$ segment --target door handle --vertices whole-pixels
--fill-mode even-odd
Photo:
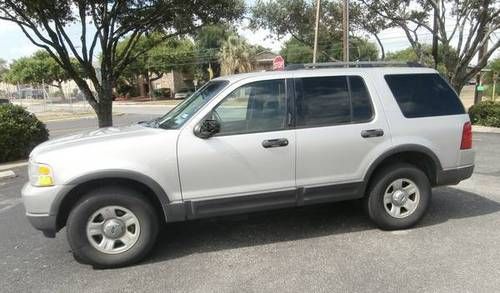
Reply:
[[[381,129],[371,129],[369,130],[364,130],[361,132],[361,136],[364,138],[380,137],[384,135],[384,131]]]
[[[262,142],[262,146],[265,148],[284,147],[288,145],[289,143],[289,141],[285,138],[280,138],[278,139],[273,139],[265,140]]]

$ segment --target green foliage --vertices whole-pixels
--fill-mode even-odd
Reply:
[[[497,75],[496,96],[498,97],[500,90],[499,78],[500,74],[500,57],[499,57],[490,61],[487,67],[490,71],[486,72],[484,75],[484,83],[489,84],[490,93],[487,95],[491,96],[493,80],[494,72],[495,74],[496,71]]]
[[[40,84],[44,83],[48,84],[52,84],[53,82],[60,83],[69,79],[69,77],[64,69],[45,51],[38,51],[29,57],[24,57],[16,60],[12,63],[10,69],[5,76],[5,80],[13,84],[19,83],[23,84],[30,83]]]
[[[251,71],[253,67],[256,52],[254,47],[248,44],[245,39],[237,35],[230,35],[223,43],[219,53],[219,60],[221,68],[221,74],[226,75],[237,73],[242,73]]]
[[[292,38],[285,42],[280,53],[284,57],[287,64],[311,63],[313,56],[313,48],[296,39]],[[360,61],[373,61],[378,59],[378,50],[374,44],[364,39],[358,38],[351,38],[350,59]],[[317,62],[326,62],[331,61],[330,58],[338,60],[342,60],[342,48],[338,46],[330,48],[328,51],[325,51],[326,54],[320,54],[317,58]]]
[[[484,125],[482,126],[500,127],[500,102],[487,101],[483,101],[478,104],[472,106],[469,110],[469,115],[471,120],[473,124]]]
[[[0,105],[0,162],[4,162],[27,158],[32,149],[37,145],[47,140],[48,138],[48,132],[44,124],[37,119],[34,115],[28,112],[19,106],[10,104]]]
[[[144,52],[132,54],[141,36],[161,32],[163,39],[192,34],[203,25],[231,22],[240,18],[246,12],[243,0],[166,1],[160,0],[93,1],[39,0],[27,0],[5,1],[0,0],[0,18],[18,26],[32,43],[47,50],[58,62],[78,86],[81,92],[97,114],[99,127],[112,126],[112,91],[126,66]],[[125,39],[129,39],[121,54],[117,54],[117,44]],[[71,61],[72,56],[76,58],[82,71],[76,70]],[[80,33],[76,38],[72,38],[75,27]],[[95,57],[99,51],[101,57],[98,63]]]
[[[194,59],[194,44],[189,39],[173,38],[164,40],[161,34],[150,34],[152,35],[140,37],[136,45],[132,50],[132,54],[137,55],[125,68],[121,77],[128,79],[134,79],[138,77],[136,76],[149,74],[151,78],[158,77],[174,69],[182,71],[189,71],[191,68],[189,63]],[[129,39],[126,39],[119,43],[117,49],[117,54],[122,54],[126,47]]]
[[[387,53],[386,60],[398,61],[405,62],[419,62],[419,58],[412,47],[407,48],[402,50]],[[449,71],[448,73],[446,62],[450,63],[455,62],[450,56],[448,60],[444,60],[444,55],[445,51],[444,46],[440,45],[438,47],[438,63],[437,70],[445,76],[449,76]],[[423,52],[422,63],[429,67],[434,67],[434,60],[432,54],[432,49],[431,45],[423,44],[422,47]],[[451,49],[448,50],[451,51]]]
[[[195,79],[207,81],[209,78],[209,63],[215,77],[220,75],[220,65],[218,62],[218,54],[223,43],[229,36],[236,33],[235,29],[223,24],[217,24],[215,25],[209,25],[200,29],[194,37],[195,47],[197,52],[196,59],[197,65],[195,69]]]
[[[252,10],[252,15],[250,26],[253,29],[267,28],[273,34],[279,38],[290,34],[297,42],[290,44],[292,48],[285,48],[285,50],[290,49],[289,55],[297,55],[297,57],[293,56],[292,60],[302,61],[309,55],[307,47],[312,48],[314,43],[315,13],[316,9],[315,5],[316,1],[296,0],[280,0],[260,1],[256,3]],[[342,60],[342,6],[341,1],[322,1],[319,26],[318,39],[318,60],[323,61]],[[376,46],[365,39],[351,35],[350,44],[350,60],[354,61],[359,60],[374,60],[378,59],[378,50]],[[358,5],[351,3],[350,8],[351,30],[353,32],[362,29],[363,23],[360,18],[364,17]],[[378,32],[378,26],[371,25],[369,31]],[[312,57],[306,61],[312,62]]]

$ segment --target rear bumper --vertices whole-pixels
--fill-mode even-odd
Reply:
[[[454,169],[449,169],[438,172],[437,177],[436,184],[437,186],[446,185],[455,185],[459,183],[461,181],[471,177],[474,169],[474,165],[470,165],[468,166],[462,167]]]

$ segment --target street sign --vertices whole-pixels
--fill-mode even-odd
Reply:
[[[477,86],[477,91],[481,91],[479,92],[484,91],[484,86],[481,84]]]
[[[279,55],[273,59],[273,70],[277,71],[284,70],[285,61],[283,57]]]

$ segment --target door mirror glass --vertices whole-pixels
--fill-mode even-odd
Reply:
[[[209,119],[205,120],[196,126],[194,130],[194,134],[198,137],[205,139],[212,137],[214,135],[220,131],[220,125],[218,121],[213,119]]]

